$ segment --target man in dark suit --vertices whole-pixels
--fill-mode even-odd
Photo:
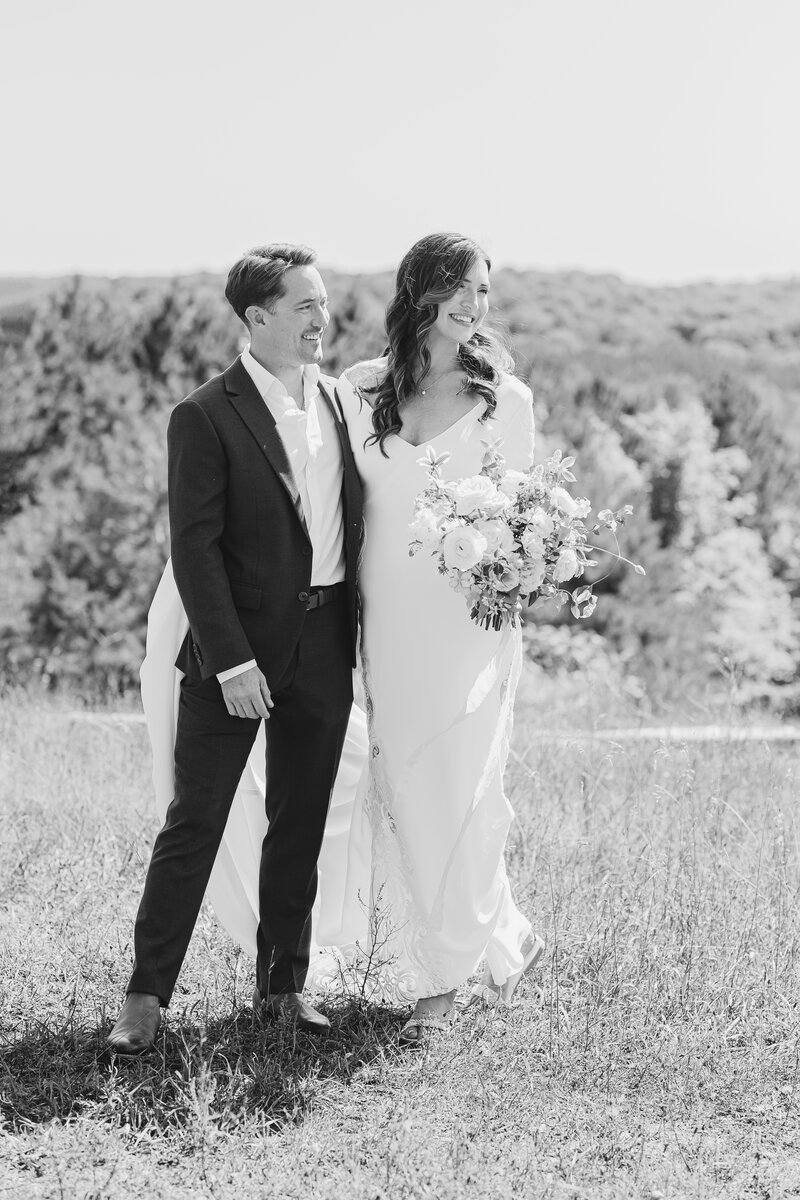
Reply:
[[[332,381],[319,374],[323,335],[328,322],[327,299],[313,251],[301,246],[271,245],[253,249],[230,269],[225,296],[248,329],[250,345],[228,369],[175,406],[168,430],[170,531],[174,576],[191,626],[177,663],[183,672],[175,748],[175,795],[153,849],[135,928],[135,962],[126,1000],[107,1043],[118,1053],[136,1054],[151,1049],[160,1023],[160,1008],[168,1005],[194,927],[237,785],[262,720],[266,721],[268,831],[263,844],[260,870],[255,1003],[268,1015],[285,1015],[310,1032],[326,1032],[330,1023],[301,997],[308,965],[319,849],[350,710],[357,621],[356,568],[362,525],[360,486]]]

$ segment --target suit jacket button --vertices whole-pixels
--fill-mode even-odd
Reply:
[[[298,600],[303,603],[306,603],[309,599],[309,593],[306,591],[301,591],[298,595]]]
[[[302,554],[305,556],[310,556],[312,553],[312,548],[307,546],[302,549]]]

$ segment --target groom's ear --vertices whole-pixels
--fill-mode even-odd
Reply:
[[[253,305],[249,305],[246,309],[244,314],[248,324],[251,327],[265,324],[265,310],[259,306]]]

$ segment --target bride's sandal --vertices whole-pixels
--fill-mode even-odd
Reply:
[[[445,1031],[452,1027],[453,1023],[452,1017],[442,1018],[431,1016],[422,1016],[416,1017],[412,1016],[401,1029],[399,1036],[400,1043],[406,1046],[421,1045],[424,1041],[423,1031],[428,1029],[441,1031]]]
[[[452,992],[450,1006],[447,1012],[440,1014],[415,1011],[402,1028],[399,1035],[400,1044],[404,1046],[422,1046],[425,1042],[424,1031],[429,1030],[445,1031],[452,1027],[456,1015],[453,1001],[455,993]]]
[[[530,940],[525,944],[522,968],[500,985],[495,983],[487,966],[481,983],[472,988],[467,1005],[481,1002],[487,1007],[506,1007],[510,1006],[514,993],[524,974],[535,966],[544,953],[545,944],[542,938],[535,934],[531,934]]]

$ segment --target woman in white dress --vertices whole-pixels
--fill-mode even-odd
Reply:
[[[452,1019],[456,990],[485,958],[483,982],[472,994],[490,1003],[508,1002],[522,973],[540,957],[544,945],[514,905],[504,863],[504,849],[512,814],[502,786],[522,651],[519,629],[488,630],[471,623],[464,598],[448,588],[429,555],[408,555],[415,496],[427,485],[425,448],[450,455],[441,472],[446,480],[478,474],[487,442],[500,439],[508,468],[523,470],[532,464],[534,436],[531,391],[506,371],[511,361],[494,335],[483,328],[489,305],[489,259],[473,241],[443,233],[421,239],[402,260],[386,320],[388,356],[346,371],[337,389],[365,492],[365,542],[359,577],[362,602],[362,656],[370,755],[365,803],[372,834],[371,915],[399,995],[417,999],[414,1014],[400,1035],[405,1042],[419,1041],[426,1027],[442,1027]]]
[[[424,238],[407,253],[398,270],[396,293],[387,310],[388,354],[344,372],[337,389],[364,487],[366,536],[360,574],[363,679],[367,713],[354,706],[323,845],[314,926],[317,947],[354,947],[378,977],[373,994],[416,1005],[400,1036],[405,1043],[420,1042],[427,1028],[443,1028],[453,1020],[455,993],[484,959],[483,977],[471,998],[492,1005],[508,1003],[523,973],[537,961],[545,947],[513,902],[504,862],[504,847],[513,814],[502,787],[522,653],[519,629],[486,630],[472,623],[463,597],[449,589],[430,556],[408,556],[415,497],[428,483],[421,458],[428,446],[451,455],[441,470],[446,480],[478,473],[487,441],[498,441],[509,468],[526,469],[532,461],[534,436],[531,391],[506,371],[511,362],[498,340],[483,327],[488,310],[490,262],[483,251],[467,238],[444,233]],[[266,825],[263,806],[263,746],[257,742],[233,805],[207,895],[226,929],[254,956],[259,852]],[[168,565],[151,609],[141,690],[153,747],[156,800],[163,812],[171,799],[173,706],[179,680],[171,665],[185,631],[185,617]],[[321,956],[309,975],[312,981],[326,974]]]

